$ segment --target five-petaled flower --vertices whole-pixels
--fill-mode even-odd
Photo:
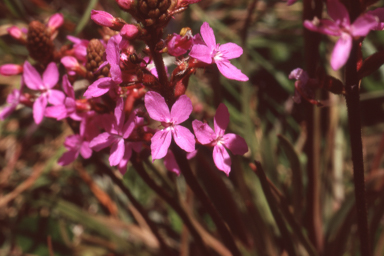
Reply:
[[[213,146],[213,158],[214,162],[218,169],[224,172],[228,176],[231,169],[231,160],[226,148],[230,150],[234,154],[242,155],[246,153],[248,149],[247,145],[244,139],[238,135],[231,133],[225,134],[225,129],[227,128],[229,121],[229,113],[227,108],[224,104],[220,104],[216,112],[214,119],[214,130],[207,124],[197,120],[192,121],[192,126],[195,133],[197,139],[201,144],[206,145]]]
[[[57,67],[54,62],[49,63],[41,78],[41,76],[34,67],[27,61],[26,61],[23,67],[23,76],[25,83],[27,87],[33,90],[40,91],[40,97],[36,98],[33,106],[33,116],[36,124],[40,124],[44,116],[45,110],[48,103],[55,105],[62,104],[65,98],[64,93],[58,90],[52,89],[57,83],[59,78],[59,72]]]
[[[150,117],[155,120],[160,121],[164,128],[156,132],[151,139],[151,152],[153,160],[162,158],[166,155],[171,142],[172,136],[178,146],[187,152],[191,152],[195,150],[195,139],[193,134],[186,128],[180,125],[179,124],[187,120],[193,109],[191,101],[186,95],[180,96],[173,105],[170,111],[163,97],[158,93],[151,91],[145,94],[144,103]]]
[[[220,72],[227,78],[240,81],[248,81],[248,77],[245,75],[238,69],[230,63],[229,59],[240,57],[243,53],[243,49],[235,43],[227,43],[222,45],[216,44],[216,40],[212,29],[206,21],[201,27],[200,33],[206,45],[200,44],[194,44],[189,54],[192,57],[207,64],[216,63],[217,66]]]
[[[327,0],[328,15],[334,20],[323,19],[319,21],[316,17],[313,21],[306,20],[303,26],[310,30],[328,35],[340,37],[333,50],[331,57],[331,66],[334,70],[338,70],[340,68],[347,62],[352,46],[353,38],[364,37],[372,30],[378,26],[380,20],[375,16],[367,13],[360,15],[351,25],[348,11],[344,5],[337,0]]]
[[[109,161],[111,166],[115,166],[119,164],[123,159],[126,152],[126,148],[125,141],[131,134],[135,127],[135,119],[136,115],[132,112],[128,119],[128,121],[124,124],[125,118],[124,109],[124,102],[123,98],[119,98],[117,102],[116,107],[114,113],[114,118],[110,124],[105,124],[106,132],[100,134],[91,141],[89,145],[93,150],[98,151],[104,148],[111,146],[110,153]],[[109,120],[105,120],[108,122]]]

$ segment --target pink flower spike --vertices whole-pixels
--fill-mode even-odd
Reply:
[[[230,79],[241,81],[248,81],[248,77],[245,75],[238,69],[229,62],[230,59],[236,58],[242,55],[243,51],[241,47],[236,44],[232,43],[228,43],[221,45],[216,43],[216,41],[213,30],[206,21],[204,22],[200,30],[201,35],[206,45],[198,44],[194,44],[189,54],[192,57],[202,62],[209,64],[213,62],[216,63],[219,70],[224,76]]]
[[[111,27],[114,25],[114,21],[117,19],[114,16],[107,12],[96,10],[92,10],[91,13],[91,19],[97,24],[102,26]]]
[[[153,160],[162,158],[166,155],[172,139],[172,136],[178,146],[187,152],[191,152],[195,150],[195,140],[193,135],[186,127],[178,125],[186,120],[187,120],[192,111],[192,104],[189,98],[185,95],[180,96],[173,105],[171,111],[170,111],[163,97],[156,92],[150,91],[145,96],[144,100],[146,108],[150,117],[155,120],[160,121],[164,129],[156,132],[151,140],[151,152]]]
[[[13,64],[5,64],[0,66],[0,74],[4,76],[9,76],[21,74],[23,71],[23,67],[21,65]]]
[[[220,104],[216,112],[214,119],[214,124],[215,132],[206,124],[201,122],[202,121],[195,120],[192,122],[192,126],[198,141],[204,145],[208,145],[213,146],[213,159],[218,169],[226,173],[227,177],[231,169],[231,160],[229,155],[226,149],[230,149],[233,154],[244,155],[248,150],[247,144],[243,138],[235,134],[230,133],[228,134],[224,134],[229,122],[229,113],[227,108],[224,104]]]
[[[64,21],[64,19],[63,14],[59,13],[57,13],[53,15],[49,18],[47,25],[51,30],[51,31],[55,31],[56,30],[63,25]]]

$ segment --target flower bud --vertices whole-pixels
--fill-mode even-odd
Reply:
[[[125,24],[121,30],[120,33],[122,37],[126,39],[131,40],[137,37],[139,33],[139,30],[137,26],[132,24]]]
[[[64,21],[63,14],[59,13],[57,13],[53,15],[49,18],[47,25],[49,29],[50,27],[51,31],[53,31],[57,30],[59,27],[63,25]]]
[[[22,73],[23,69],[24,68],[20,65],[14,64],[5,64],[1,66],[0,67],[0,74],[4,76],[8,76],[17,75],[21,73]]]
[[[95,10],[92,10],[91,13],[91,19],[97,24],[103,26],[112,27],[114,23],[115,19],[116,20],[114,16],[113,16],[107,12]]]
[[[66,56],[62,58],[61,57],[61,62],[65,67],[66,69],[71,70],[75,70],[79,65],[79,64],[76,58],[71,56]]]
[[[133,3],[134,5],[134,0],[116,0],[116,1],[120,8],[124,10],[125,11],[129,11],[132,7]]]
[[[22,43],[26,43],[26,34],[19,28],[15,26],[10,26],[12,27],[7,28],[7,31],[10,36],[19,41]]]

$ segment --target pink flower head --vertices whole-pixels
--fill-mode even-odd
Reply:
[[[84,97],[88,99],[93,97],[97,97],[102,95],[106,93],[111,89],[117,87],[122,81],[122,73],[120,67],[120,51],[121,49],[119,45],[122,39],[121,35],[118,34],[110,38],[107,45],[106,50],[106,57],[107,61],[102,64],[99,69],[103,67],[108,64],[110,64],[110,69],[111,77],[104,77],[97,80],[92,84],[88,88],[86,92],[84,93]]]
[[[22,73],[23,69],[24,68],[20,65],[14,64],[5,64],[0,66],[0,74],[4,76],[8,76],[17,75],[21,73]]]
[[[187,120],[193,109],[190,99],[185,95],[180,96],[173,105],[170,112],[163,96],[156,92],[151,91],[146,93],[144,100],[146,108],[150,117],[155,120],[160,121],[164,128],[155,133],[151,140],[151,152],[153,160],[162,158],[166,155],[172,139],[172,136],[178,146],[187,152],[191,152],[195,150],[195,139],[193,134],[186,128],[180,125],[179,124]]]
[[[352,46],[353,38],[366,36],[370,31],[378,26],[378,17],[368,14],[362,14],[351,24],[348,12],[344,5],[337,0],[327,0],[328,14],[334,20],[323,19],[319,21],[316,17],[313,21],[306,20],[303,25],[309,30],[333,36],[338,36],[340,37],[333,50],[331,57],[331,66],[334,70],[338,70],[340,68],[347,62]]]
[[[50,27],[51,31],[53,31],[57,30],[59,27],[63,25],[64,21],[64,19],[63,14],[59,13],[57,13],[53,15],[49,18],[47,25],[49,29]]]
[[[87,159],[91,157],[92,153],[92,149],[89,146],[89,142],[84,140],[86,139],[81,135],[76,134],[67,137],[64,143],[65,147],[68,151],[63,154],[58,161],[59,164],[63,166],[71,163],[77,158],[79,154],[81,154],[83,158]]]
[[[104,148],[111,146],[110,153],[109,161],[111,166],[115,166],[119,164],[122,160],[127,152],[126,151],[125,139],[127,139],[130,135],[134,129],[136,124],[135,119],[136,116],[134,112],[130,115],[128,120],[125,124],[124,102],[123,98],[119,98],[117,102],[116,107],[114,113],[114,119],[111,124],[106,126],[106,132],[100,134],[91,141],[89,146],[96,151],[99,151]]]
[[[231,169],[231,160],[226,148],[230,150],[233,154],[244,155],[248,150],[247,144],[243,138],[235,134],[231,133],[225,134],[225,129],[227,128],[229,121],[229,113],[227,108],[224,104],[220,104],[216,112],[214,119],[214,132],[207,124],[197,120],[192,121],[192,126],[195,133],[197,139],[201,144],[213,146],[213,158],[214,162],[218,169],[226,173],[227,177]]]
[[[41,77],[35,68],[27,61],[24,64],[23,69],[24,71],[23,76],[26,86],[31,89],[40,92],[40,97],[36,98],[33,107],[33,116],[36,124],[40,124],[43,118],[46,107],[48,103],[55,105],[62,104],[65,97],[64,93],[58,90],[52,89],[57,83],[59,78],[59,72],[57,67],[54,62],[49,63],[46,69]]]
[[[224,76],[230,79],[241,81],[248,81],[248,77],[241,72],[241,71],[231,64],[229,60],[241,56],[243,52],[242,48],[236,44],[232,43],[228,43],[221,45],[216,43],[216,41],[213,30],[206,21],[201,27],[200,33],[206,45],[200,44],[194,44],[189,54],[189,55],[194,58],[205,63],[211,64],[215,62],[219,70]]]

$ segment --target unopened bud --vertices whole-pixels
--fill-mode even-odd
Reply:
[[[64,19],[63,14],[59,13],[57,13],[53,15],[49,18],[47,25],[49,29],[50,27],[51,31],[53,31],[57,30],[59,27],[63,25],[64,21]]]
[[[117,31],[118,31],[124,26],[125,22],[125,21],[120,18],[115,18],[114,16],[107,12],[95,10],[92,10],[91,13],[91,19],[96,23],[99,25],[105,26]]]
[[[5,64],[1,66],[0,67],[0,74],[4,76],[8,76],[17,75],[21,73],[22,73],[23,69],[24,68],[20,65],[14,64]]]
[[[26,42],[26,34],[19,28],[15,26],[12,26],[7,29],[8,34],[15,39],[20,41],[24,43]]]
[[[66,69],[71,70],[75,70],[79,65],[79,64],[76,58],[71,56],[66,56],[62,58],[61,57],[61,62],[65,67]]]
[[[134,5],[134,0],[116,0],[116,1],[120,8],[124,10],[125,11],[129,11],[132,7],[133,3]]]
[[[139,33],[139,30],[137,26],[135,25],[129,24],[125,24],[121,30],[120,33],[122,37],[127,39],[130,40],[131,40],[137,37]]]

